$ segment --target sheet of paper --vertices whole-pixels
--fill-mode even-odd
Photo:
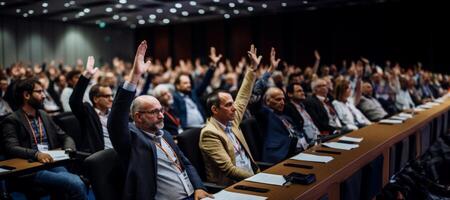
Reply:
[[[412,114],[406,113],[402,113],[398,114],[398,116],[407,118],[411,118],[414,116]]]
[[[425,105],[436,106],[440,105],[440,103],[434,102],[429,102]]]
[[[409,119],[404,117],[398,116],[391,116],[393,117],[388,118],[392,120],[405,121],[407,119]]]
[[[379,123],[386,124],[399,124],[403,123],[402,121],[398,120],[386,119],[382,119],[384,120],[380,120]]]
[[[423,105],[418,106],[418,108],[427,109],[429,109],[433,107],[433,106],[425,104],[421,104]]]
[[[266,197],[265,197],[253,195],[239,193],[226,191],[227,190],[221,190],[221,191],[213,195],[214,197],[214,199],[207,197],[209,198],[204,198],[201,200],[264,200],[268,198]]]
[[[326,146],[332,148],[344,150],[350,150],[356,148],[360,147],[359,146],[358,144],[347,144],[335,142],[328,142],[326,143],[322,143],[323,146]]]
[[[421,112],[426,110],[422,108],[421,108],[414,108],[415,113],[416,112]]]
[[[338,139],[342,141],[358,142],[358,143],[362,141],[363,139],[364,138],[360,138],[345,136],[343,136]]]
[[[51,151],[43,151],[41,152],[46,153],[50,155],[53,159],[55,161],[65,160],[70,158],[69,155],[65,154],[65,151],[63,150],[53,150]]]
[[[437,99],[434,100],[434,101],[439,103],[443,103],[445,101],[441,98]]]
[[[316,162],[323,163],[327,163],[334,159],[330,156],[322,156],[311,154],[305,153],[301,153],[294,156],[291,158],[290,159],[294,160],[305,161]]]
[[[244,180],[248,181],[260,183],[275,185],[282,186],[286,182],[285,178],[281,175],[272,174],[264,173],[259,173],[246,179]]]
[[[0,166],[0,173],[11,171],[12,170],[1,168]]]

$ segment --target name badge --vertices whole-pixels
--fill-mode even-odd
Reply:
[[[188,196],[190,196],[194,193],[194,189],[192,185],[186,172],[186,171],[181,172],[183,173],[178,174],[178,176],[183,184],[185,190]]]
[[[48,145],[38,144],[37,143],[37,147],[39,151],[48,151]]]
[[[305,150],[309,147],[307,146],[309,146],[304,137],[301,137],[298,139],[297,148],[302,147],[304,151]]]

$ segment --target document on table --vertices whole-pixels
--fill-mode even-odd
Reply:
[[[407,119],[409,119],[404,117],[398,116],[393,116],[388,119],[392,120],[405,121]]]
[[[418,112],[425,111],[425,109],[421,108],[414,108],[414,112]]]
[[[432,105],[425,104],[421,104],[423,105],[418,106],[418,108],[427,109],[429,109],[433,107]]]
[[[363,139],[364,138],[360,138],[345,136],[343,136],[338,139],[341,141],[345,141],[354,142],[358,142],[358,143],[362,141]]]
[[[11,171],[12,170],[1,168],[0,166],[0,173]]]
[[[264,200],[268,198],[266,197],[265,197],[253,195],[239,193],[226,191],[227,190],[221,190],[221,191],[213,195],[214,197],[214,199],[208,197],[206,198],[201,199],[203,200]]]
[[[386,124],[399,124],[403,123],[403,122],[399,120],[387,119],[382,119],[384,120],[380,120],[379,123]]]
[[[434,102],[429,102],[425,105],[435,106],[440,105],[440,103]]]
[[[334,159],[330,156],[322,156],[311,154],[305,153],[301,153],[294,156],[289,159],[303,161],[317,162],[322,163],[327,163]]]
[[[359,146],[358,144],[347,144],[335,142],[328,142],[326,143],[322,143],[322,145],[328,147],[337,149],[346,150],[350,150],[356,148],[360,147]]]
[[[434,100],[434,101],[439,103],[443,103],[445,101],[441,98],[437,99]]]
[[[70,158],[68,154],[66,154],[64,150],[54,150],[50,151],[43,151],[41,152],[46,153],[50,155],[53,159],[55,161],[65,160]]]
[[[245,179],[247,181],[255,182],[260,183],[275,185],[281,186],[285,184],[286,180],[285,179],[282,175],[271,174],[265,173],[259,173],[257,174]]]

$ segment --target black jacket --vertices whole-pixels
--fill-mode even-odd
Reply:
[[[73,92],[70,98],[69,102],[72,112],[78,120],[80,125],[81,132],[83,140],[82,139],[82,144],[79,144],[83,151],[94,153],[104,149],[104,142],[102,126],[99,117],[94,108],[91,104],[87,103],[83,103],[83,97],[86,89],[89,83],[89,79],[83,76],[80,76],[79,80],[74,88]]]
[[[18,109],[18,110],[6,117],[2,123],[1,128],[2,136],[5,153],[7,157],[15,157],[27,159],[35,159],[35,155],[37,151],[37,144],[35,144],[34,139],[31,128],[22,109]],[[38,110],[38,116],[40,116],[46,132],[49,148],[49,150],[59,148],[76,150],[75,144],[71,137],[65,134],[53,121],[43,110]]]
[[[332,132],[337,129],[329,125],[329,118],[326,110],[322,102],[314,95],[313,95],[309,97],[308,97],[304,103],[305,107],[306,110],[311,117],[313,121],[317,127],[321,132],[325,131]]]

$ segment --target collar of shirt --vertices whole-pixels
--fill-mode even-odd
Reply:
[[[153,141],[159,141],[157,142],[161,141],[162,136],[163,138],[164,132],[165,131],[160,130],[155,133],[145,132],[147,131],[142,130],[141,131],[149,136],[150,136]]]
[[[321,102],[325,102],[326,98],[326,97],[321,96],[317,95],[316,96]]]
[[[99,109],[95,108],[94,109],[99,116],[107,116],[109,113],[110,109],[109,109],[104,113],[102,113]]]
[[[227,127],[230,128],[231,131],[231,122],[229,122],[225,125],[223,124],[213,117],[210,117],[224,130],[226,130]]]

